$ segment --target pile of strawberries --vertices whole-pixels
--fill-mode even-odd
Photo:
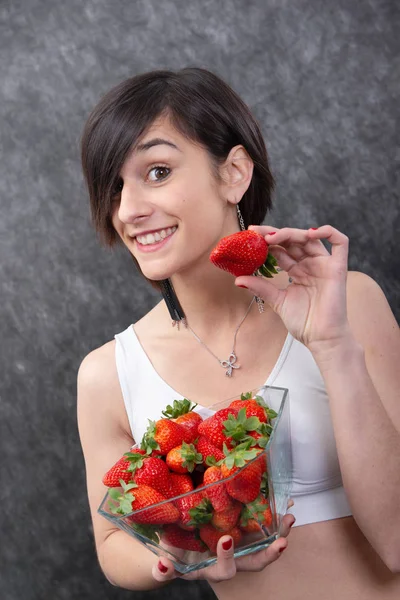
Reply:
[[[103,483],[109,488],[110,510],[117,515],[129,515],[127,519],[135,530],[150,539],[186,550],[215,553],[218,539],[225,534],[231,535],[237,547],[246,532],[262,532],[261,525],[269,527],[273,521],[268,499],[265,448],[272,430],[271,421],[278,415],[266,405],[261,397],[247,393],[204,420],[193,408],[197,407],[188,400],[176,400],[163,411],[164,418],[150,422],[139,448],[130,449],[103,477]],[[174,498],[189,492],[193,492],[179,499]]]

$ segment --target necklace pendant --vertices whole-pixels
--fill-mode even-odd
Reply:
[[[220,361],[220,365],[224,368],[227,369],[225,373],[226,376],[231,377],[233,373],[233,369],[239,369],[241,365],[235,365],[237,358],[234,352],[232,352],[229,357],[228,360],[224,361]]]

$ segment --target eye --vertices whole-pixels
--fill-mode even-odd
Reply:
[[[153,167],[152,167],[148,173],[148,177],[152,182],[156,182],[164,180],[169,175],[171,171],[168,167],[158,165]]]
[[[121,179],[120,178],[112,190],[111,194],[112,198],[119,196],[123,188],[123,180]]]

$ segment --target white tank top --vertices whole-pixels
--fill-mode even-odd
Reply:
[[[352,515],[342,481],[330,412],[329,402],[323,379],[310,351],[288,333],[279,357],[265,384],[289,389],[292,452],[293,462],[293,480],[292,497],[295,503],[291,511],[296,517],[296,526]],[[116,343],[116,365],[125,406],[133,437],[139,443],[148,425],[148,419],[157,420],[167,404],[172,404],[173,400],[183,398],[160,377],[140,343],[132,325],[124,331],[115,335]],[[209,413],[205,407],[197,406],[196,411],[206,417]]]

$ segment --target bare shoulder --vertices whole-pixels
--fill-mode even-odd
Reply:
[[[364,273],[356,271],[349,271],[347,281],[347,301],[348,315],[350,323],[357,327],[357,325],[365,325],[366,320],[372,324],[377,323],[383,319],[393,326],[397,326],[396,321],[386,297],[380,285],[371,277]]]
[[[115,427],[121,431],[122,435],[130,437],[130,428],[125,408],[115,360],[115,340],[112,340],[87,354],[79,366],[77,381],[77,407],[79,421],[83,420],[83,415],[90,416],[89,420],[102,419],[109,422],[113,422]]]
[[[81,362],[78,372],[78,383],[87,387],[92,387],[96,388],[100,383],[102,385],[107,384],[112,385],[118,382],[115,359],[115,340],[112,340],[90,352]]]
[[[367,360],[370,364],[370,370],[375,368],[379,361],[383,361],[387,364],[392,363],[393,369],[397,371],[395,367],[400,350],[400,330],[387,299],[380,285],[371,277],[361,272],[352,271],[348,273],[347,288],[347,311],[349,323],[354,336],[363,347],[366,352]]]

